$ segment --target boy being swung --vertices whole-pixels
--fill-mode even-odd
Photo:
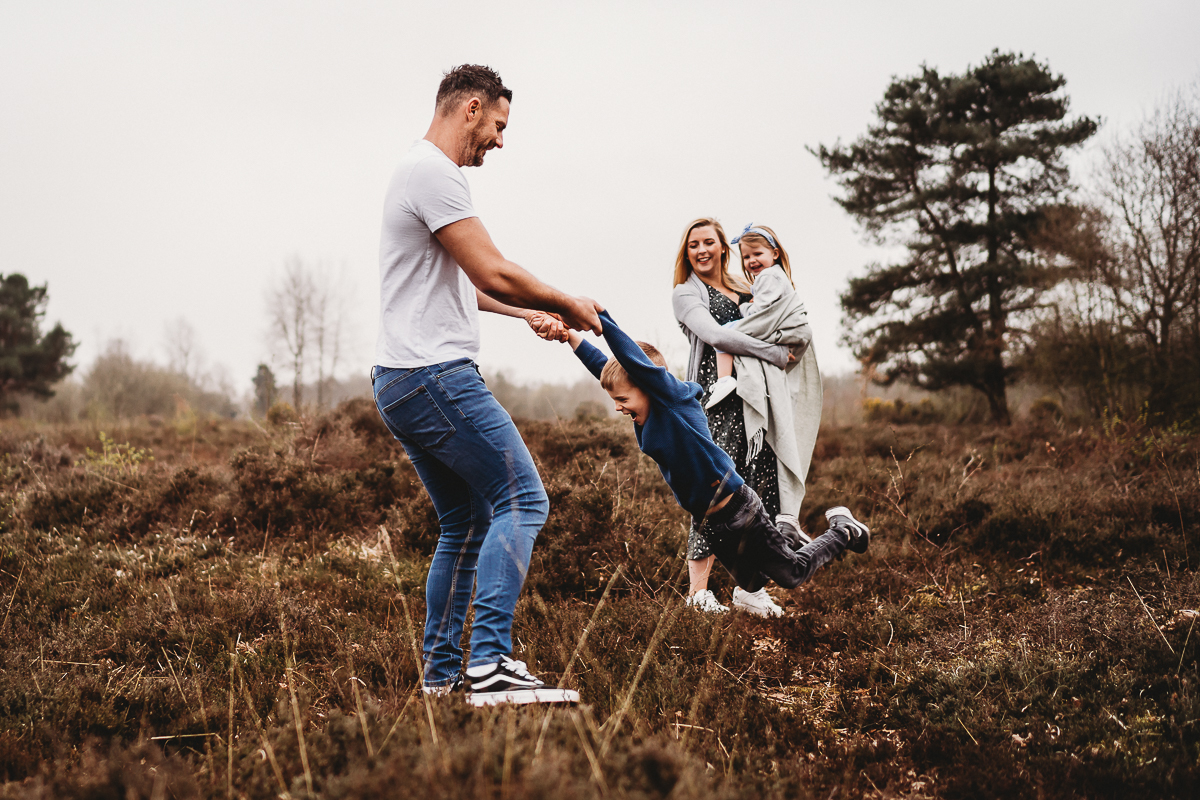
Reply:
[[[602,332],[614,355],[611,360],[573,331],[567,338],[575,353],[613,399],[616,410],[632,418],[639,447],[656,462],[680,505],[702,526],[719,561],[746,591],[755,592],[771,580],[791,590],[809,580],[816,570],[847,549],[860,553],[867,551],[870,531],[844,507],[828,509],[829,530],[809,543],[787,540],[773,524],[757,495],[743,482],[729,456],[712,441],[700,399],[704,391],[699,384],[677,380],[665,367],[665,361],[655,348],[635,342],[618,328],[607,312],[601,312]]]

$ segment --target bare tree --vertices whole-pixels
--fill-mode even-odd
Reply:
[[[267,306],[270,322],[268,339],[273,352],[284,351],[291,368],[293,404],[299,409],[305,378],[316,365],[316,405],[324,407],[329,383],[334,377],[341,358],[348,318],[350,290],[346,281],[323,262],[309,264],[294,255],[285,262],[283,275],[267,295]]]
[[[1141,340],[1146,357],[1149,409],[1154,413],[1169,413],[1181,402],[1195,401],[1186,385],[1196,382],[1197,348],[1200,344],[1200,92],[1193,90],[1172,95],[1131,136],[1120,138],[1106,149],[1098,189],[1102,204],[1109,217],[1108,233],[1110,258],[1096,260],[1096,277],[1106,286],[1119,313],[1119,323]]]
[[[167,359],[167,365],[170,370],[185,377],[193,383],[202,384],[202,374],[204,370],[205,357],[194,326],[183,317],[179,317],[165,324],[163,344]]]
[[[317,401],[319,408],[326,405],[329,382],[333,379],[342,355],[342,347],[348,319],[350,289],[342,269],[337,275],[329,267],[314,276],[313,327],[317,353],[318,376],[317,381]]]
[[[1116,137],[1104,151],[1089,205],[1060,207],[1043,228],[1039,245],[1050,258],[1060,258],[1073,267],[1072,280],[1059,292],[1059,302],[1037,326],[1032,357],[1041,380],[1079,390],[1095,412],[1122,408],[1131,414],[1143,405],[1156,419],[1185,419],[1200,405],[1200,89],[1171,95],[1132,132]]]
[[[269,337],[273,351],[278,347],[282,347],[290,359],[293,377],[293,405],[298,409],[301,404],[301,394],[309,340],[311,333],[311,309],[313,297],[313,284],[310,270],[298,256],[292,256],[286,260],[282,277],[268,293],[267,304],[270,321]]]

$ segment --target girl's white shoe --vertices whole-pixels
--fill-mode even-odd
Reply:
[[[704,589],[688,597],[686,603],[687,605],[709,613],[719,613],[729,611],[728,607],[723,605],[718,602],[711,590]]]
[[[737,387],[737,379],[731,376],[727,376],[718,379],[711,388],[709,398],[705,405],[705,410],[711,410],[723,400],[736,391]]]

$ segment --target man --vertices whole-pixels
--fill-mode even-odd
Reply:
[[[373,380],[375,400],[387,427],[405,448],[438,513],[441,532],[428,577],[423,689],[440,695],[462,686],[460,641],[473,586],[475,611],[467,676],[470,703],[479,706],[507,702],[577,702],[577,692],[547,688],[512,657],[511,629],[515,604],[526,575],[533,543],[548,514],[548,500],[533,462],[511,419],[484,385],[474,360],[479,350],[478,310],[523,317],[543,336],[560,338],[565,326],[599,333],[598,306],[591,300],[569,296],[545,284],[501,255],[473,210],[462,166],[480,166],[489,150],[502,147],[512,93],[488,67],[464,65],[447,72],[438,90],[435,115],[427,133],[403,158],[386,192],[380,250],[381,322]]]

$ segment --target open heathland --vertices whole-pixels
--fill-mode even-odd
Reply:
[[[429,700],[418,690],[424,576],[437,535],[436,515],[400,447],[386,435],[370,400],[353,400],[324,415],[264,423],[178,418],[111,425],[3,423],[0,434],[0,798],[393,798],[442,798],[1107,797],[1200,795],[1200,630],[1200,436],[1112,420],[1094,430],[1043,423],[1008,428],[873,424],[821,432],[802,521],[820,533],[825,507],[846,503],[874,529],[871,550],[831,564],[794,595],[771,589],[787,611],[782,619],[706,614],[684,606],[686,521],[652,463],[639,453],[627,421],[519,422],[551,496],[551,516],[538,541],[514,623],[515,656],[548,681],[580,690],[580,707],[470,709],[460,696]],[[712,588],[727,601],[733,586],[720,573]]]

